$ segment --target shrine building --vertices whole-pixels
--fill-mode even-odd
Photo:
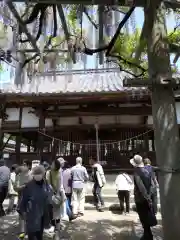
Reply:
[[[51,162],[56,156],[63,156],[70,164],[74,165],[76,156],[82,156],[85,166],[88,166],[88,161],[91,156],[98,158],[106,169],[130,168],[129,160],[135,152],[150,157],[155,164],[155,153],[153,127],[150,91],[146,88],[123,88],[123,81],[124,75],[119,70],[109,69],[107,71],[100,69],[95,72],[89,70],[77,71],[67,74],[57,73],[55,77],[50,73],[43,76],[34,77],[31,81],[27,80],[18,87],[13,83],[4,84],[1,88],[1,92],[0,96],[1,100],[1,149],[3,149],[3,139],[4,135],[9,134],[16,143],[14,151],[9,152],[5,151],[5,158],[8,158],[8,163],[21,163],[23,159],[29,159],[33,160],[37,159],[44,160]],[[180,104],[178,97],[176,98],[177,110]],[[22,151],[21,144],[27,147]]]

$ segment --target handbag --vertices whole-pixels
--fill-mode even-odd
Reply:
[[[55,191],[54,192],[52,196],[52,205],[56,207],[57,207],[61,206],[62,202],[62,198],[61,194]],[[50,170],[50,181],[51,185],[53,188],[54,189],[52,178],[52,174]]]
[[[55,193],[52,197],[52,205],[57,207],[61,206],[62,202],[62,199],[60,195],[56,194]]]

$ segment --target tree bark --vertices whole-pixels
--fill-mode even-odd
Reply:
[[[167,35],[167,31],[165,21],[165,14],[166,10],[161,0],[150,0],[148,9],[145,9],[145,17],[148,22],[149,33],[147,41],[148,49],[149,75],[153,79],[152,90],[152,109],[154,125],[157,164],[160,168],[159,180],[161,201],[162,217],[164,240],[175,239],[180,239],[180,229],[179,225],[180,221],[180,189],[179,185],[180,181],[180,171],[177,173],[172,173],[171,169],[180,169],[179,150],[179,131],[178,129],[174,93],[171,86],[168,86],[157,84],[158,80],[162,78],[172,78],[172,74],[170,64],[169,47],[165,40]]]

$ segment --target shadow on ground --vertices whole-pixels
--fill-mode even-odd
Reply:
[[[122,221],[124,220],[119,221],[105,220],[97,220],[93,221],[93,219],[92,219],[88,221],[84,221],[79,219],[80,220],[77,220],[72,223],[68,223],[64,228],[61,233],[61,237],[64,239],[79,240],[79,239],[84,240],[91,240],[95,239],[95,240],[99,239],[108,240],[112,239],[113,240],[137,240],[140,238],[136,238],[135,233],[133,228],[133,224],[132,220],[128,221]]]
[[[110,220],[97,220],[93,221],[93,219],[86,221],[80,219],[78,220],[77,220],[72,223],[67,223],[61,233],[61,238],[63,239],[80,240],[78,239],[85,240],[119,240],[139,240],[142,235],[142,227],[138,224],[135,223],[131,220],[114,220],[116,221]],[[162,240],[161,232],[162,230],[161,226],[161,222],[160,221],[158,225],[153,231],[156,240]]]
[[[10,215],[0,218],[0,239],[3,240],[15,240],[17,239],[18,227],[17,214],[12,214],[14,215]]]
[[[97,219],[92,213],[87,219],[80,218],[70,223],[68,222],[63,222],[62,229],[60,235],[60,240],[120,240],[139,240],[142,234],[142,229],[140,224],[134,222],[130,216],[125,216],[124,219],[120,219],[112,215],[108,215],[105,220],[101,217]],[[16,240],[18,231],[17,220],[17,215],[10,215],[0,219],[0,240]],[[153,231],[157,236],[161,236],[161,227],[159,224]],[[158,237],[154,239],[160,240],[163,239]],[[44,240],[53,239],[45,237]],[[158,223],[161,224],[161,222]]]

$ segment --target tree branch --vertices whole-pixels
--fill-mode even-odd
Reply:
[[[83,11],[86,16],[92,25],[97,29],[98,29],[98,25],[93,21],[89,15],[86,7],[84,7]]]
[[[68,50],[72,59],[73,63],[75,64],[76,62],[74,50],[69,44],[70,39],[70,35],[68,29],[65,17],[63,9],[61,4],[57,4],[57,7],[61,21],[63,28],[66,39],[67,40]]]
[[[16,9],[11,1],[7,1],[6,3],[8,7],[12,13],[13,15],[17,20],[23,31],[27,36],[32,45],[37,52],[38,53],[40,53],[40,51],[38,47],[37,46],[36,41],[31,35],[28,31],[28,30],[26,26],[23,22]]]
[[[135,8],[135,6],[132,6],[128,12],[126,14],[120,23],[116,31],[116,32],[108,45],[106,55],[107,56],[109,55],[113,47],[114,46],[117,39],[119,35],[122,28],[127,21],[130,17],[133,12],[134,12]]]

